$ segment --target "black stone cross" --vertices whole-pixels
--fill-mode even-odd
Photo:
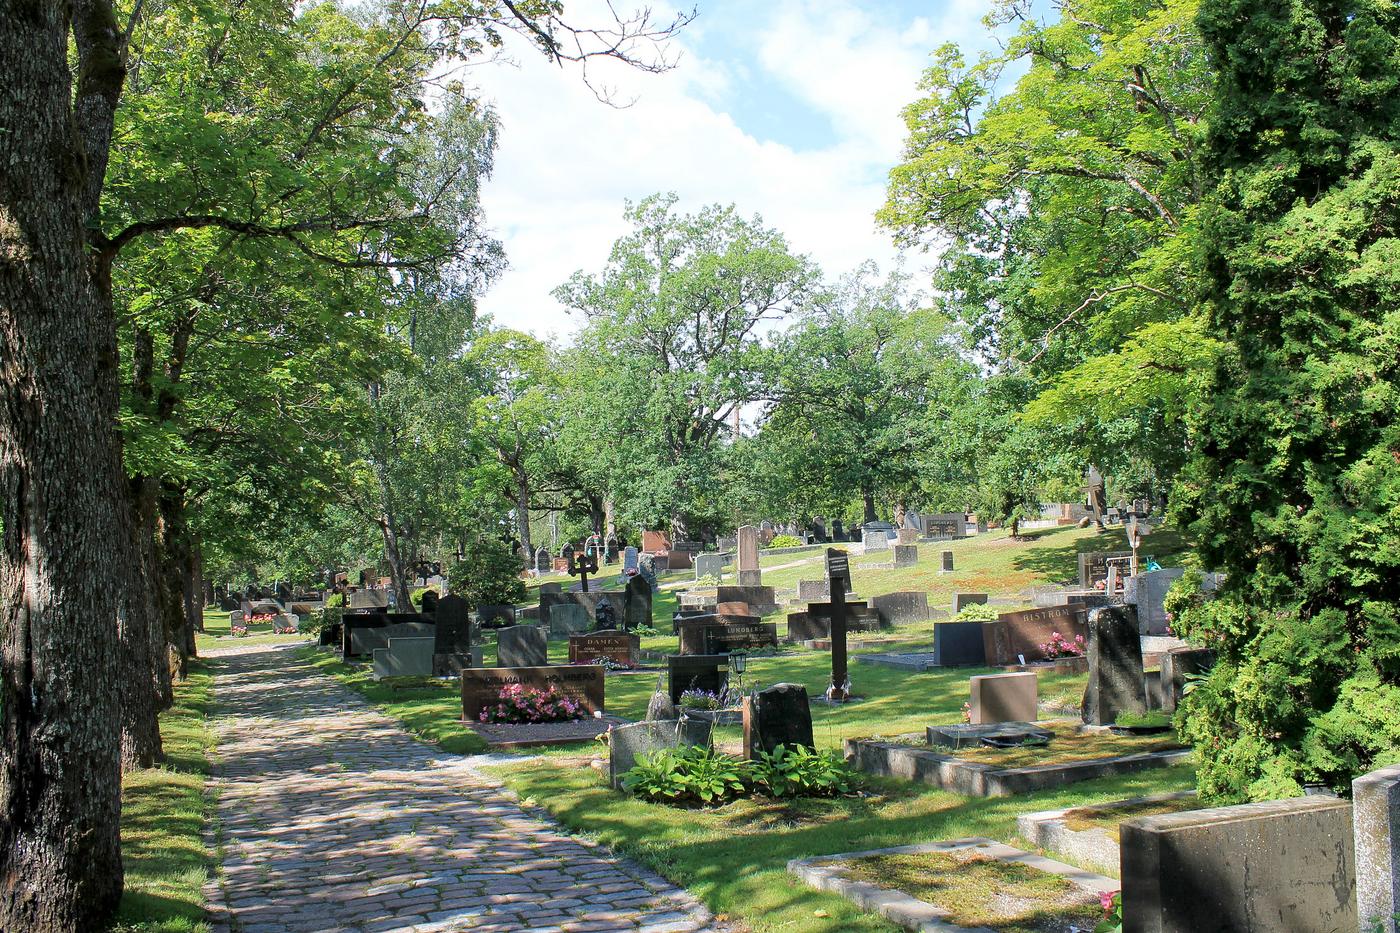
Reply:
[[[847,649],[847,628],[848,614],[845,597],[850,574],[848,555],[843,551],[829,547],[826,552],[826,567],[829,584],[831,619],[831,642],[832,674],[827,696],[832,702],[844,702],[849,696],[848,658]]]
[[[596,554],[584,553],[573,553],[571,557],[571,561],[568,571],[571,576],[580,576],[583,592],[588,592],[588,574],[597,574],[598,564]]]

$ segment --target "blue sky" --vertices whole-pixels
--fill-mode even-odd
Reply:
[[[593,73],[636,102],[624,110],[600,105],[573,69],[551,67],[527,49],[513,49],[518,67],[491,66],[471,73],[504,122],[496,173],[484,193],[488,217],[505,245],[511,268],[482,299],[482,308],[501,324],[564,339],[580,325],[548,293],[576,270],[599,271],[615,238],[624,232],[623,203],[660,191],[677,191],[686,210],[714,202],[731,203],[784,232],[794,249],[812,256],[832,278],[870,259],[887,268],[899,260],[888,235],[872,219],[883,200],[886,175],[902,154],[903,126],[898,112],[917,95],[916,83],[933,49],[950,40],[973,52],[993,43],[980,21],[990,0],[855,2],[851,0],[697,0],[701,16],[675,42],[680,64],[667,74],[649,75],[618,68]],[[581,23],[599,14],[598,0],[566,3],[571,18]],[[929,257],[915,254],[903,260],[916,273]]]

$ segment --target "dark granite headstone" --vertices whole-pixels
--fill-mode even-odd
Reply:
[[[918,547],[914,545],[896,544],[893,549],[893,568],[900,569],[916,566],[918,562]]]
[[[890,625],[929,621],[930,615],[927,593],[922,591],[899,591],[873,597],[870,601],[872,607],[878,615],[882,624]]]
[[[941,556],[941,571],[946,573],[954,571],[954,559],[952,550],[943,550]]]
[[[926,734],[929,745],[956,749],[981,746],[983,738],[1013,742],[1028,740],[1038,742],[1053,739],[1053,733],[1028,722],[1002,722],[990,724],[976,725],[965,723],[927,727]]]
[[[644,626],[651,626],[653,622],[652,588],[649,582],[638,574],[629,579],[626,587],[624,601],[624,616],[623,627],[629,630]]]
[[[497,637],[497,665],[504,668],[525,667],[539,667],[548,664],[548,641],[546,635],[538,627],[531,625],[516,625],[499,630]]]
[[[771,753],[780,743],[790,749],[800,746],[815,751],[812,720],[806,687],[797,684],[781,683],[752,694],[744,699],[743,720],[744,758],[756,759],[759,751]]]
[[[1088,645],[1089,677],[1082,705],[1082,718],[1086,724],[1111,726],[1120,712],[1146,713],[1146,700],[1143,676],[1143,663],[1135,610],[1128,605],[1095,609],[1090,612]]]
[[[1115,564],[1123,569],[1123,575],[1127,576],[1127,568],[1131,565],[1132,551],[1116,551],[1114,552],[1085,552],[1078,555],[1079,584],[1082,588],[1091,589],[1098,583],[1107,581],[1109,564]]]
[[[566,696],[579,702],[588,713],[602,712],[604,708],[604,672],[602,667],[594,665],[545,665],[524,667],[474,668],[461,671],[463,717],[469,720],[477,720],[483,708],[495,704],[502,689],[510,684],[520,684],[528,688],[543,689],[553,686]]]
[[[516,611],[514,606],[508,605],[482,605],[477,608],[477,619],[479,624],[484,627],[497,628],[516,624]]]
[[[460,654],[470,657],[472,639],[472,628],[467,601],[460,596],[453,594],[440,599],[437,603],[434,648],[434,676],[446,676],[454,672],[437,664],[436,657]]]
[[[436,613],[440,602],[439,594],[435,590],[429,589],[422,592],[420,599],[421,611],[428,616]]]
[[[1161,656],[1161,677],[1162,709],[1168,712],[1173,712],[1181,700],[1190,676],[1206,674],[1215,665],[1215,652],[1209,648],[1186,647],[1171,648]]]
[[[726,686],[729,660],[728,655],[709,656],[705,655],[693,655],[685,656],[671,655],[667,660],[669,691],[672,702],[679,702],[681,694],[687,690],[705,690],[717,694],[722,693]]]
[[[983,605],[987,604],[989,598],[988,594],[982,593],[953,593],[951,612],[955,616],[964,608],[973,604]]]
[[[934,626],[934,646],[935,664],[944,667],[973,666],[986,666],[987,662],[984,640],[984,623],[972,622],[936,622]]]

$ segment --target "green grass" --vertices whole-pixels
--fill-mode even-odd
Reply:
[[[949,921],[963,927],[985,927],[1003,933],[1043,933],[1062,930],[1071,922],[1082,929],[1091,929],[1103,916],[1097,896],[1059,876],[1024,865],[976,854],[927,853],[875,856],[846,863],[848,877],[900,891],[950,911]]]
[[[249,626],[249,635],[241,637],[232,637],[229,616],[229,612],[206,607],[203,613],[204,632],[196,633],[196,649],[200,652],[221,648],[275,644],[290,644],[307,640],[308,636],[300,634],[284,635],[272,635],[270,623],[257,624]]]
[[[207,665],[193,660],[187,680],[175,687],[175,705],[159,718],[166,759],[162,766],[128,775],[123,780],[122,845],[125,874],[125,887],[114,929],[144,933],[193,933],[206,930],[202,889],[213,868],[213,856],[201,837],[206,821],[211,819],[214,801],[206,791],[209,769],[208,753],[215,741],[207,719],[211,705],[213,678]]]
[[[578,756],[531,761],[491,768],[526,802],[542,806],[569,829],[591,837],[653,868],[701,897],[713,911],[744,922],[756,933],[817,933],[827,931],[889,931],[896,928],[875,915],[862,912],[841,897],[805,888],[785,873],[788,859],[974,836],[1015,842],[1015,818],[1020,813],[1182,789],[1192,786],[1192,770],[1184,766],[1080,783],[1068,788],[1011,798],[966,798],[925,786],[902,782],[875,782],[873,797],[779,802],[762,798],[740,800],[715,809],[690,810],[645,803],[608,789],[605,777],[585,766]]]

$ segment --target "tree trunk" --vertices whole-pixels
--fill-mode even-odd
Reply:
[[[0,929],[33,933],[102,929],[122,892],[119,834],[120,793],[117,652],[118,625],[124,621],[122,552],[130,541],[116,422],[118,406],[117,348],[110,296],[86,256],[84,191],[92,164],[86,161],[72,113],[74,98],[68,67],[70,5],[0,0],[0,61],[5,62],[5,92],[0,98],[0,321],[0,641]]]
[[[1010,526],[1010,535],[1013,540],[1019,536],[1019,518],[1012,518]]]
[[[869,491],[863,491],[862,494],[864,510],[863,524],[871,523],[878,520],[873,492]]]
[[[529,515],[530,491],[527,477],[521,472],[517,472],[515,477],[516,483],[516,491],[515,504],[517,515],[517,532],[527,557],[527,564],[532,565],[534,553],[531,537]]]
[[[165,661],[165,640],[156,606],[150,597],[159,565],[156,559],[156,483],[151,477],[136,477],[129,481],[126,504],[130,518],[130,536],[120,552],[126,580],[122,595],[127,605],[120,634],[122,770],[127,772],[153,766],[163,756],[158,720],[159,711],[168,707],[167,696],[173,700],[168,667]]]

